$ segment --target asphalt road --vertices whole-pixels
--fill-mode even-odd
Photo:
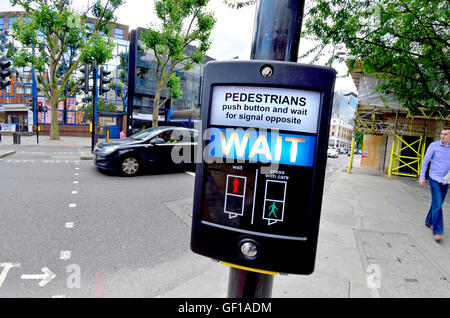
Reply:
[[[138,277],[133,276],[136,281],[128,281],[120,275],[163,262],[170,261],[189,251],[189,240],[190,230],[182,220],[168,210],[164,203],[192,196],[194,177],[185,173],[149,173],[133,178],[124,178],[99,172],[93,165],[92,161],[79,161],[78,149],[64,148],[27,147],[25,151],[19,151],[14,155],[0,159],[0,297],[107,297],[111,295],[127,297],[118,290],[108,290],[103,277],[113,275],[125,285],[141,288]],[[41,268],[47,268],[56,276],[43,286],[38,286],[42,279],[35,275],[45,276]],[[134,291],[128,289],[128,297],[133,297]],[[135,294],[140,294],[140,290],[135,290]]]
[[[188,207],[193,194],[194,178],[190,173],[149,172],[136,177],[126,178],[99,172],[91,161],[79,160],[79,148],[61,147],[28,146],[18,148],[16,154],[0,159],[0,297],[151,297],[159,295],[187,277],[193,268],[169,277],[155,268],[166,267],[191,254],[189,246],[190,233],[189,220],[170,208],[171,204]],[[330,176],[335,170],[344,167],[349,160],[345,154],[337,158],[328,158],[326,176]]]

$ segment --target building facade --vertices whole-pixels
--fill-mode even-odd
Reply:
[[[135,64],[130,66],[130,71],[134,66],[135,70],[135,89],[129,92],[129,96],[133,102],[128,104],[130,108],[132,127],[132,132],[151,126],[154,99],[157,87],[156,76],[157,62],[152,50],[146,50],[144,46],[139,40],[140,36],[146,29],[141,28],[136,29],[136,47],[134,48],[136,52]],[[159,121],[162,124],[173,124],[180,125],[192,123],[192,111],[200,108],[199,102],[200,96],[201,79],[203,71],[203,65],[196,65],[188,71],[180,71],[175,73],[180,77],[180,88],[182,91],[182,97],[178,99],[169,99],[160,110]],[[176,119],[172,118],[172,114],[178,114],[182,111],[186,115],[184,119]],[[167,98],[167,89],[162,92],[161,100]],[[215,60],[206,55],[204,63]],[[194,49],[189,44],[186,49],[188,51]],[[131,64],[133,59],[130,58]]]
[[[353,92],[347,91],[336,91],[334,95],[332,110],[332,115],[330,124],[329,141],[329,146],[336,148],[350,148],[351,146],[353,130],[353,123],[355,116],[357,101],[357,97]]]
[[[18,68],[13,65],[13,73],[11,77],[11,84],[5,89],[0,91],[0,123],[5,124],[1,127],[14,126],[15,131],[32,134],[40,125],[40,131],[44,134],[48,133],[50,129],[51,117],[50,104],[46,97],[38,90],[34,75],[34,70],[29,68]],[[115,46],[113,57],[104,67],[111,70],[112,83],[110,91],[103,96],[99,96],[99,112],[106,112],[108,116],[100,116],[99,121],[100,125],[108,123],[123,126],[122,116],[126,119],[126,97],[128,68],[129,26],[112,22],[109,36],[113,39]],[[92,94],[85,95],[79,91],[78,95],[71,96],[64,102],[60,102],[58,106],[58,119],[60,127],[60,135],[89,135],[89,125],[92,121],[93,116],[92,105]],[[0,12],[0,53],[2,58],[11,60],[14,53],[21,45],[11,35],[11,29],[14,22],[27,18],[24,11],[11,11],[7,12]],[[85,26],[93,28],[96,19],[88,18]],[[40,106],[46,108],[47,112],[38,112]],[[81,74],[78,70],[73,76],[78,78]],[[66,72],[64,63],[61,68],[61,73]]]

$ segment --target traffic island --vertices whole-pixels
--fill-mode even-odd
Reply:
[[[80,156],[80,160],[93,160],[93,154],[90,152],[81,152]]]
[[[0,158],[3,158],[9,155],[15,154],[17,152],[14,150],[0,150]]]

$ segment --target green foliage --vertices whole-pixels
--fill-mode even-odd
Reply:
[[[96,34],[91,37],[93,37],[92,45],[87,47],[82,51],[81,56],[81,63],[90,65],[95,62],[99,65],[104,64],[113,57],[112,53],[114,49],[115,45],[111,38],[106,38],[98,34]]]
[[[210,46],[209,38],[215,23],[215,19],[212,13],[205,11],[209,0],[155,0],[155,10],[160,25],[151,27],[141,35],[140,39],[148,49],[153,51],[157,61],[157,68],[156,72],[157,80],[157,88],[153,111],[153,126],[157,125],[158,109],[170,98],[179,98],[181,94],[179,79],[175,72],[189,70],[196,64],[203,63],[206,52]],[[169,89],[169,95],[164,101],[160,102],[161,95],[165,88]],[[187,44],[195,46],[194,50],[186,50]]]
[[[114,11],[122,4],[123,0],[98,0],[85,12],[76,12],[70,5],[70,0],[11,0],[11,5],[18,5],[23,8],[30,19],[23,19],[13,24],[13,38],[22,45],[15,53],[13,58],[15,67],[31,67],[35,69],[35,77],[39,89],[46,97],[52,106],[51,139],[59,139],[57,115],[57,104],[73,94],[77,89],[77,84],[73,77],[75,70],[83,64],[90,64],[94,62],[102,64],[111,58],[114,43],[101,34],[107,34],[109,22],[114,20]],[[88,12],[97,19],[92,30],[86,25]],[[61,76],[61,70],[65,71]]]
[[[256,2],[256,0],[240,1],[242,0],[224,0],[224,2],[228,7],[232,8],[239,9],[246,6],[250,5],[254,5]]]
[[[420,106],[431,110],[440,106],[450,111],[450,69],[450,54],[449,50],[450,40],[449,28],[450,24],[450,2],[443,0],[428,1],[418,0],[312,0],[309,4],[305,31],[306,35],[321,42],[304,56],[314,54],[315,59],[321,55],[327,47],[331,48],[332,56],[328,63],[341,59],[344,51],[350,60],[349,67],[351,72],[356,66],[361,65],[362,71],[384,81],[376,89],[387,96],[393,96],[406,108],[414,112]]]

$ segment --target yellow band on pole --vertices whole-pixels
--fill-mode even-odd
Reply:
[[[92,133],[92,125],[94,124],[90,123],[89,126],[89,132]]]
[[[272,275],[276,275],[279,273],[275,272],[267,271],[263,270],[246,267],[229,263],[221,261],[219,262],[221,263],[228,266],[232,267],[249,271],[251,271],[264,274]]]

